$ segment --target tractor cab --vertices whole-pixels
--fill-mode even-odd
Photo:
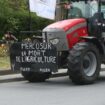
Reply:
[[[61,8],[62,16],[61,15],[62,19],[73,18],[89,18],[93,16],[95,15],[93,14],[99,13],[103,13],[104,15],[103,16],[105,17],[105,1],[103,0],[68,0],[68,2],[64,3],[61,2],[60,4]]]
[[[86,19],[88,28],[89,35],[92,36],[98,37],[105,36],[104,33],[105,35],[104,31],[105,33],[105,1],[103,0],[71,0],[65,4],[64,5],[62,11],[63,13],[61,17],[63,18],[61,19],[69,19],[82,18]]]
[[[99,7],[98,9],[99,4],[99,1],[97,0],[68,0],[68,2],[64,3],[61,2],[60,4],[62,5],[58,5],[61,7],[61,15],[62,19],[65,19],[70,18],[68,19],[75,18],[88,18],[92,17],[96,12],[97,14]]]

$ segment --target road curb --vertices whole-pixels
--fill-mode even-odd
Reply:
[[[5,75],[16,74],[20,73],[18,72],[19,71],[15,72],[11,70],[0,70],[0,76]]]
[[[22,76],[21,74],[9,74],[7,75],[0,75],[0,83],[5,83],[12,82],[16,82],[25,80]]]

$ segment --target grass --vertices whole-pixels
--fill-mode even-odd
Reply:
[[[3,44],[1,44],[0,47],[0,70],[6,70],[10,69],[10,59],[8,55],[8,46]]]
[[[6,56],[2,57],[0,57],[0,70],[6,70],[10,69],[10,60],[9,56],[4,57]]]

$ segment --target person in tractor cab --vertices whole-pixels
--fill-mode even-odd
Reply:
[[[64,5],[64,8],[67,9],[67,18],[82,18],[83,17],[81,9],[80,9],[77,7],[73,6],[73,4],[68,2],[68,3]]]

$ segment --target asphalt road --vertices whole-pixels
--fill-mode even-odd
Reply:
[[[64,77],[54,78],[52,78],[43,83],[30,83],[24,80],[20,81],[5,82],[1,82],[0,85],[0,105],[105,105],[105,72],[101,72],[101,74],[98,80],[95,84],[89,85],[82,85],[84,86],[75,85],[69,80],[68,76]]]

